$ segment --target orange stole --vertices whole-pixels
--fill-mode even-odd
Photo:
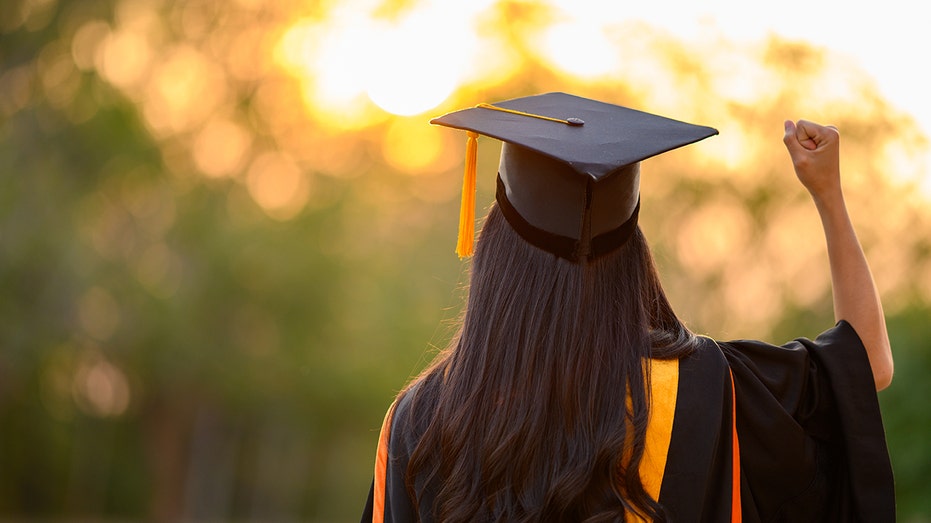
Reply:
[[[374,471],[373,500],[373,523],[383,523],[384,519],[384,515],[386,488],[389,436],[390,435],[391,421],[394,409],[394,403],[385,415],[380,434],[377,449]]]
[[[732,523],[742,523],[742,511],[740,485],[740,459],[739,444],[736,421],[736,403],[737,399],[732,371],[729,371],[732,397],[732,500],[731,519]]]
[[[649,418],[644,453],[639,470],[642,483],[647,494],[655,500],[659,499],[671,438],[677,398],[679,374],[679,360],[651,360],[650,366],[651,374],[651,392]],[[647,520],[636,515],[628,514],[626,518],[627,522],[643,522]]]

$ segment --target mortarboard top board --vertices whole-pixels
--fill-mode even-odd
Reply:
[[[461,257],[471,254],[474,201],[475,140],[479,134],[503,141],[496,199],[508,223],[531,244],[571,261],[603,255],[622,246],[635,230],[639,205],[639,162],[646,159],[717,134],[717,130],[611,104],[557,92],[519,98],[493,104],[482,104],[433,119],[430,123],[467,131],[469,136],[458,251]]]

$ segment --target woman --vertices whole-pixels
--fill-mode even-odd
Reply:
[[[722,343],[692,334],[676,317],[663,292],[646,242],[638,226],[640,160],[714,135],[717,131],[558,92],[454,112],[433,122],[469,131],[472,150],[477,133],[504,140],[495,205],[486,219],[473,260],[469,298],[460,331],[443,354],[398,396],[383,425],[373,486],[363,521],[894,521],[892,475],[875,392],[890,384],[892,360],[881,307],[868,267],[847,214],[840,185],[838,132],[807,121],[787,122],[784,140],[799,179],[815,200],[827,239],[838,324],[814,340],[799,339],[780,347],[745,340]],[[470,253],[470,206],[473,149],[468,156],[459,252]]]

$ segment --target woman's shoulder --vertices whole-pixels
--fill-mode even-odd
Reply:
[[[754,374],[768,376],[775,374],[790,373],[804,375],[819,368],[826,374],[853,374],[859,379],[860,375],[869,374],[869,364],[863,344],[854,328],[846,321],[841,320],[814,338],[799,337],[779,345],[763,341],[750,339],[740,339],[717,343],[732,368],[745,368]]]
[[[428,376],[421,376],[404,388],[397,396],[391,408],[391,429],[395,440],[417,441],[426,429],[432,417],[438,398],[437,388],[432,383]]]
[[[775,349],[780,351],[795,352],[806,352],[838,348],[862,348],[862,343],[859,336],[853,327],[846,321],[840,320],[835,325],[820,333],[813,339],[805,337],[797,337],[787,342],[778,345],[758,339],[750,339],[742,338],[725,341],[715,341],[724,351],[726,355],[733,351],[750,352]]]

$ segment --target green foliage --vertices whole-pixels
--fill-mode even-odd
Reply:
[[[931,353],[928,349],[928,344],[931,339],[931,325],[928,321],[931,310],[926,307],[916,307],[890,319],[888,325],[895,358],[896,369],[893,384],[879,395],[887,434],[887,441],[895,472],[899,511],[903,521],[928,519],[931,514],[931,499],[929,495],[928,479],[931,475],[931,454],[928,443],[931,432],[931,409],[927,403],[931,395],[931,384],[927,378],[931,365]]]

